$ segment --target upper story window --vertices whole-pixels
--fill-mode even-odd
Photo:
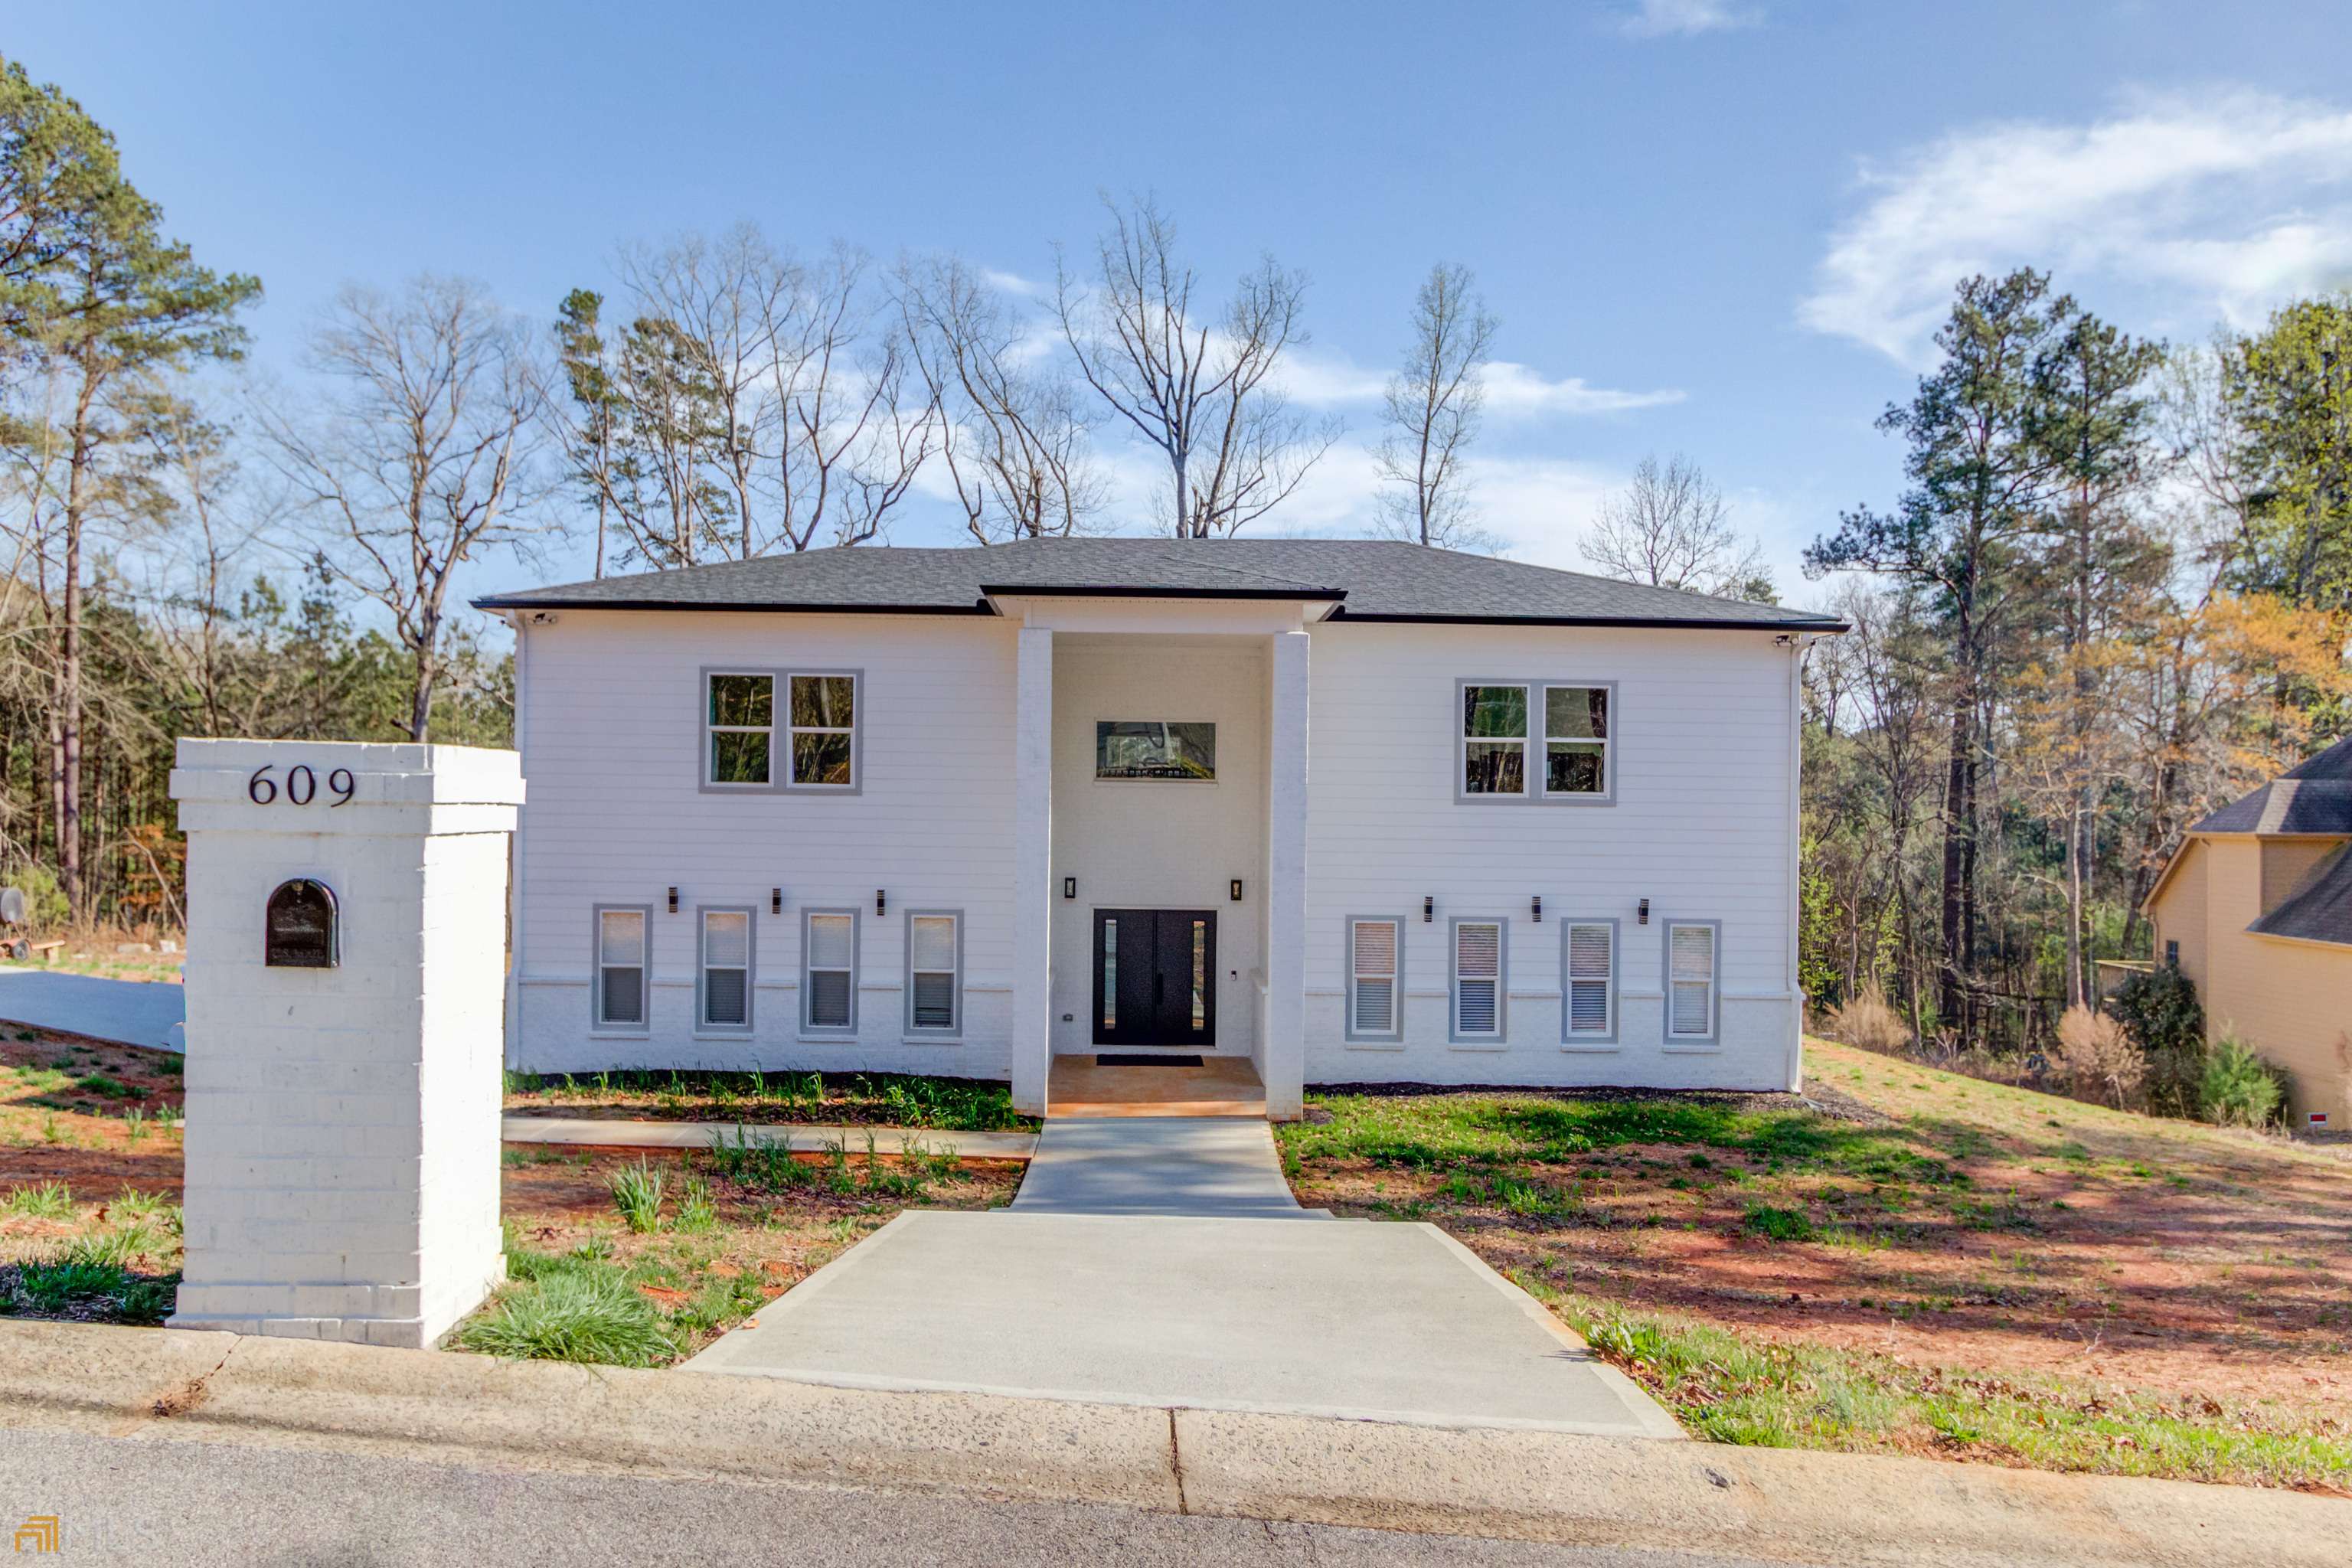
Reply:
[[[1213,781],[1216,775],[1216,726],[1213,721],[1097,721],[1096,778],[1192,781]]]
[[[802,789],[854,792],[858,784],[857,721],[861,679],[856,671],[802,672],[713,669],[704,672],[705,744],[703,783],[706,789]]]
[[[1614,775],[1612,732],[1612,686],[1605,682],[1459,682],[1457,797],[1464,799],[1607,803],[1613,798]]]

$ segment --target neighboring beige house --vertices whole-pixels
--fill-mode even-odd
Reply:
[[[2159,962],[2176,963],[2198,988],[2211,1038],[2231,1032],[2292,1079],[2291,1124],[2337,1130],[2352,1123],[2352,737],[2197,823],[2146,900]]]

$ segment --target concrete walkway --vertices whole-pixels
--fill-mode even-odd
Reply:
[[[709,1149],[717,1145],[734,1146],[740,1140],[806,1152],[822,1152],[837,1144],[851,1154],[863,1154],[870,1135],[876,1152],[886,1155],[903,1154],[911,1145],[933,1155],[952,1152],[968,1159],[1028,1160],[1038,1143],[1037,1135],[1024,1132],[956,1131],[892,1127],[687,1121],[656,1121],[592,1118],[568,1118],[508,1114],[501,1120],[501,1142],[519,1144],[656,1149]]]
[[[1620,1373],[1598,1361],[1539,1306],[1433,1226],[1022,1212],[908,1211],[687,1363],[688,1371],[745,1374],[852,1388],[944,1391],[1097,1403],[1651,1437],[1680,1436],[1670,1417]]]
[[[1339,1221],[1295,1203],[1266,1123],[1218,1118],[1049,1119],[1012,1209],[990,1214],[908,1211],[691,1360],[690,1369],[861,1388],[948,1391],[1100,1403],[1657,1437],[1681,1436],[1665,1413],[1520,1290],[1433,1226]]]
[[[1013,1207],[1017,1213],[1177,1215],[1233,1218],[1329,1218],[1328,1211],[1301,1209],[1284,1177],[1270,1128],[1264,1121],[1209,1118],[1055,1119],[1047,1121]]]
[[[184,1052],[185,990],[177,984],[118,980],[10,965],[0,965],[0,1020],[121,1044]]]

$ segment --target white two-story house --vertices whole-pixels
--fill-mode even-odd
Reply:
[[[1319,1081],[1793,1089],[1801,1071],[1796,951],[1801,648],[1843,626],[1828,617],[1394,542],[1103,538],[945,549],[850,547],[505,594],[477,601],[517,628],[517,737],[528,788],[514,865],[509,1046],[514,1066],[544,1073],[625,1067],[912,1071],[1009,1081],[1023,1110],[1043,1112],[1055,1056],[1183,1054],[1247,1058],[1275,1117],[1297,1115],[1304,1086]]]

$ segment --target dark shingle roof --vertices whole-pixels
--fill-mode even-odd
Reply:
[[[2315,867],[2274,909],[2253,922],[2248,930],[2259,934],[2352,945],[2352,847],[2340,847]]]
[[[485,609],[583,608],[990,614],[989,595],[1031,594],[1286,598],[1339,601],[1336,618],[1385,621],[1450,621],[1844,630],[1834,616],[1638,584],[1489,557],[1384,541],[1304,540],[1187,540],[1119,537],[1034,540],[987,548],[841,547],[489,595],[474,602]]]
[[[2209,815],[2189,830],[2193,833],[2221,833],[2352,835],[2352,737],[2346,737],[2276,779]]]

